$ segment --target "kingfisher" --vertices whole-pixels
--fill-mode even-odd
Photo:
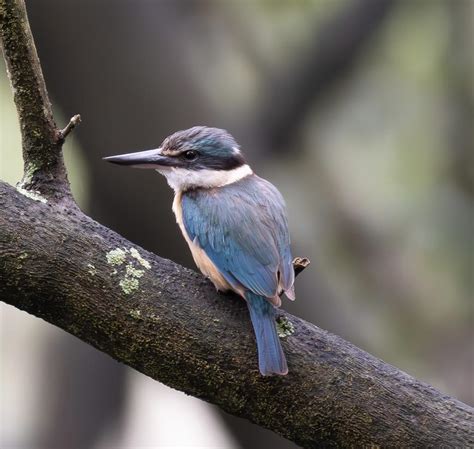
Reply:
[[[166,178],[175,195],[172,207],[176,220],[189,247],[196,265],[204,275],[210,279],[218,291],[233,291],[246,301],[256,338],[259,370],[262,375],[284,375],[289,372],[276,327],[276,310],[281,304],[281,297],[283,293],[291,300],[295,299],[293,270],[287,215],[284,199],[276,187],[253,172],[235,139],[225,130],[203,126],[196,126],[175,133],[166,138],[158,148],[103,158],[109,162],[133,167],[154,169]]]

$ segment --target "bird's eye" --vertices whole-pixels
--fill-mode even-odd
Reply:
[[[192,161],[190,160],[194,160],[197,158],[198,154],[196,151],[192,150],[188,150],[183,153],[183,157],[187,160]]]

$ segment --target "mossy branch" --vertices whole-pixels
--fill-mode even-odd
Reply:
[[[22,137],[24,168],[24,175],[19,187],[33,195],[54,201],[70,200],[70,190],[62,155],[62,146],[65,136],[57,126],[53,117],[52,110],[38,56],[29,24],[24,0],[0,0],[0,40],[18,114]]]
[[[447,396],[309,323],[281,311],[278,323],[290,370],[287,376],[261,377],[257,369],[255,344],[245,304],[237,297],[219,295],[201,275],[145,251],[81,213],[71,198],[61,151],[62,141],[75,125],[76,118],[62,131],[56,127],[22,0],[0,0],[0,34],[22,130],[25,173],[21,188],[17,190],[0,181],[0,298],[4,302],[48,321],[135,369],[174,388],[217,405],[226,411],[274,431],[305,447],[470,447],[474,446],[473,409]],[[297,258],[294,271],[303,270],[309,261]]]
[[[5,302],[46,320],[143,373],[172,387],[217,405],[226,411],[272,430],[304,447],[470,447],[474,446],[473,409],[375,358],[341,339],[282,311],[278,323],[289,366],[288,376],[263,377],[258,374],[256,349],[246,306],[240,298],[218,294],[209,281],[199,274],[145,251],[84,215],[77,209],[33,201],[6,184],[0,182],[0,298]]]

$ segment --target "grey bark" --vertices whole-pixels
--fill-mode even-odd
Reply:
[[[342,340],[298,318],[282,312],[282,316],[294,326],[294,333],[282,340],[291,372],[285,377],[261,377],[257,369],[255,345],[245,304],[237,297],[218,294],[206,279],[198,274],[143,250],[87,217],[74,207],[41,203],[27,198],[3,182],[0,186],[0,297],[5,302],[42,318],[145,374],[170,386],[217,405],[229,413],[246,418],[276,432],[305,447],[389,446],[404,447],[468,447],[474,444],[473,416],[471,408],[443,394]],[[136,283],[126,281],[136,278],[127,274],[127,265],[143,271]],[[134,247],[150,265],[150,270],[129,252]],[[117,248],[128,250],[123,257],[110,257]]]

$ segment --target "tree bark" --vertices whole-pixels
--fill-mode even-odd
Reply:
[[[71,199],[60,148],[67,132],[57,129],[50,113],[50,106],[22,0],[0,0],[1,35],[22,129],[26,181],[16,189],[0,181],[0,299],[6,303],[46,320],[141,372],[174,388],[217,405],[226,411],[272,430],[305,447],[393,446],[398,447],[468,447],[474,445],[473,410],[344,341],[294,316],[281,312],[279,323],[290,372],[288,376],[263,377],[258,374],[254,338],[245,304],[235,296],[218,294],[203,276],[145,251],[83,214]],[[35,167],[33,175],[28,170],[32,163]]]
[[[24,167],[24,176],[19,186],[32,194],[57,199],[70,199],[71,195],[62,153],[62,146],[65,136],[57,127],[52,114],[52,109],[27,16],[24,2],[17,0],[1,0],[0,5],[0,40],[12,89],[21,127]],[[76,124],[76,117],[72,126]]]
[[[228,412],[270,429],[305,447],[389,446],[404,447],[468,447],[474,444],[473,418],[472,409],[401,372],[344,341],[298,318],[282,312],[283,321],[290,322],[295,331],[282,340],[289,364],[289,375],[284,377],[261,377],[257,369],[255,345],[245,304],[237,297],[218,294],[206,279],[200,275],[141,249],[72,208],[33,201],[2,182],[0,186],[0,279],[0,297],[5,302],[50,322],[147,375],[172,387],[215,404]]]

